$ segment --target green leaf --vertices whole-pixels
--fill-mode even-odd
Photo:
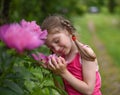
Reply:
[[[18,87],[20,86],[14,82],[10,80],[6,80],[4,81],[5,83],[4,84],[10,89],[16,93],[20,95],[23,95],[24,93],[22,89],[23,88]],[[13,94],[8,94],[11,95]]]
[[[0,87],[0,95],[18,95],[9,89],[4,87]]]
[[[45,89],[46,88],[50,90],[51,89],[56,90],[59,94],[66,95],[68,94],[62,89],[60,89],[54,86],[44,86],[43,89]]]

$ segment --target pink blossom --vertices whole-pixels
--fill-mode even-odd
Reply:
[[[2,34],[3,36],[6,32],[6,30],[10,27],[8,26],[10,25],[6,24],[2,26],[0,26],[0,40],[4,39],[3,38],[3,37]]]
[[[19,23],[18,23],[6,24],[0,27],[0,38],[9,48],[13,48],[17,50],[20,53],[24,51],[25,50],[32,50],[43,45],[45,41],[47,35],[47,31],[46,30],[42,31],[39,25],[37,25],[35,21],[28,22],[24,20],[22,20],[19,25]]]
[[[38,53],[36,54],[32,54],[32,58],[33,56],[34,60],[39,61],[41,61],[45,63],[49,63],[47,62],[50,61],[52,57],[56,57],[55,58],[57,57],[56,54],[52,54],[47,56],[47,55],[42,54],[44,53]]]

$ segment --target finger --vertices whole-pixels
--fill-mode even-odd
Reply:
[[[48,62],[48,65],[49,69],[54,70],[55,68],[54,64],[53,63],[51,58]]]
[[[58,66],[59,63],[57,62],[57,58],[53,57],[51,59],[52,64],[57,68],[59,68],[59,64]]]
[[[62,63],[61,59],[58,57],[56,60],[58,65],[61,65]]]
[[[49,70],[53,70],[52,69],[50,65],[47,65],[47,67]]]
[[[42,67],[47,68],[47,66],[43,64],[41,64]]]
[[[60,57],[59,58],[61,59],[61,63],[66,64],[66,62],[64,58]]]

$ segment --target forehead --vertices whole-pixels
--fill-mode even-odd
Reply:
[[[64,35],[69,34],[67,30],[59,27],[55,28],[54,28],[48,31],[47,39],[46,40],[46,44],[45,42],[46,45],[51,43],[53,41],[60,38],[60,37]]]
[[[50,43],[56,39],[60,37],[58,36],[62,33],[57,32],[59,33],[50,33],[47,35],[46,44]]]
[[[58,31],[53,33],[48,33],[47,38],[45,42],[46,45],[48,46],[54,43],[54,42],[62,37],[64,37],[66,35],[65,32],[65,30],[64,32],[62,31]]]

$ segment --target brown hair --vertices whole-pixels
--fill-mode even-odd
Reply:
[[[48,33],[52,30],[50,29],[53,29],[57,27],[58,28],[62,28],[68,30],[68,33],[69,31],[71,35],[75,35],[75,28],[74,27],[69,20],[65,19],[63,16],[57,15],[50,15],[52,16],[48,16],[43,22],[41,26],[42,30],[46,30],[45,29],[49,32]],[[95,60],[96,57],[95,54],[92,54],[86,50],[86,49],[81,46],[78,40],[76,40],[74,41],[81,55],[81,57],[87,60]]]

